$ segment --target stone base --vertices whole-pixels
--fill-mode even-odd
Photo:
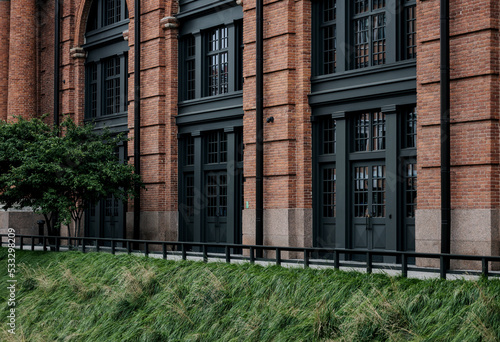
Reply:
[[[178,241],[178,211],[170,211],[168,212],[141,212],[140,227],[140,239],[146,240],[165,241]],[[126,217],[126,238],[133,239],[133,230],[134,212],[127,212]]]
[[[312,247],[312,209],[266,209],[264,212],[264,245],[277,246],[308,247]],[[255,222],[256,210],[245,209],[243,212],[243,236],[242,238],[243,244],[255,245]],[[293,258],[302,257],[303,253],[298,253],[282,252],[281,258]],[[263,257],[275,258],[275,251],[267,251]]]
[[[454,209],[451,214],[451,254],[478,255],[500,255],[500,247],[499,222],[500,214],[499,210],[483,209]],[[441,210],[428,209],[430,210],[416,210],[416,251],[427,253],[440,253],[441,249]],[[450,267],[453,269],[458,269],[481,270],[481,262],[465,261],[452,261]],[[417,258],[417,266],[439,267],[439,260],[435,259],[427,259]],[[500,263],[491,264],[489,269],[496,270],[500,269]]]

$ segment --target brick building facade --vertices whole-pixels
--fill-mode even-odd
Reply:
[[[323,246],[440,252],[440,183],[439,0],[322,0],[265,0],[264,12],[264,243],[270,245]],[[255,1],[209,0],[142,0],[141,9],[140,63],[141,67],[141,170],[148,190],[141,193],[140,238],[147,239],[248,243],[255,243],[256,195],[256,5]],[[452,205],[451,249],[453,253],[498,255],[500,251],[499,126],[499,34],[500,6],[497,0],[459,0],[451,2],[451,161]],[[60,78],[59,90],[60,116],[70,115],[79,122],[94,121],[97,128],[106,126],[134,137],[134,25],[136,18],[133,0],[59,0],[60,12]],[[0,119],[11,120],[15,116],[33,117],[53,112],[54,78],[54,0],[0,0]],[[133,237],[133,208],[110,199],[104,200],[86,214],[87,235]],[[134,150],[130,144],[119,148],[122,158],[134,161]]]

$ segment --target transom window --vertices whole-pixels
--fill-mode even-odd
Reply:
[[[416,108],[417,107],[413,106],[408,108],[402,112],[402,117],[404,128],[404,134],[402,148],[416,148],[417,121],[417,115]]]
[[[220,131],[214,131],[207,134],[206,139],[206,161],[208,164],[223,163],[227,162],[227,133]]]
[[[336,120],[330,118],[325,120],[322,128],[323,132],[323,154],[335,154],[336,152]]]
[[[386,141],[386,129],[385,114],[377,111],[375,112],[366,112],[357,114],[354,121],[354,149],[356,152],[365,151],[371,151],[384,150]]]

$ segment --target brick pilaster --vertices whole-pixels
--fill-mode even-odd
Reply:
[[[8,96],[8,84],[9,62],[9,45],[10,23],[10,1],[0,0],[0,13],[3,13],[0,17],[0,120],[7,120]]]
[[[32,117],[36,116],[36,89],[36,72],[37,68],[36,57],[36,24],[37,26],[35,0],[17,0],[11,2],[10,15],[9,69],[8,98],[8,119],[11,120],[13,116]]]

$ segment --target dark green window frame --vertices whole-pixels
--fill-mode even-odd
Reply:
[[[125,51],[123,54],[106,57],[99,60],[86,63],[86,85],[85,108],[85,119],[93,119],[113,115],[125,115],[127,112],[128,101],[127,100],[127,79],[128,75],[127,68],[128,55]]]
[[[318,76],[345,72],[351,70],[359,70],[416,58],[416,0],[398,0],[394,1],[382,0],[318,0],[313,3],[313,73]]]
[[[179,97],[180,102],[199,98],[217,96],[243,90],[243,33],[242,20],[236,20],[231,24],[221,25],[206,29],[200,32],[184,34],[179,40],[179,82],[180,86]]]
[[[128,12],[125,0],[93,0],[89,13],[86,28],[86,32],[91,32],[95,30],[101,29],[105,27],[120,23],[122,21],[128,19]]]

